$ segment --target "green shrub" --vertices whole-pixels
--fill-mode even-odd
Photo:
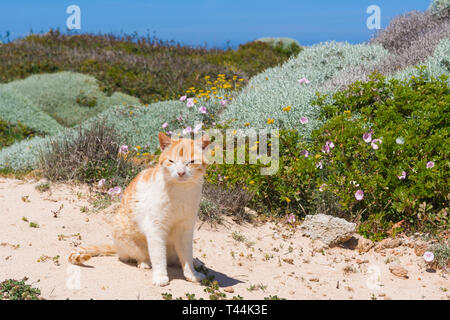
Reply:
[[[41,291],[38,289],[24,283],[29,279],[25,278],[21,281],[10,279],[4,281],[0,283],[0,300],[41,300],[42,298],[40,297]]]
[[[7,90],[12,90],[21,94],[27,98],[34,104],[50,116],[58,121],[63,126],[70,127],[90,118],[114,105],[120,105],[139,104],[139,99],[122,94],[114,94],[109,97],[100,90],[97,80],[90,76],[68,72],[60,72],[60,73],[37,75],[30,76],[26,79],[11,82],[2,86]]]
[[[331,104],[326,103],[321,96],[318,100],[318,105],[323,108],[327,123],[314,134],[315,149],[324,148],[327,141],[334,143],[334,148],[322,154],[322,162],[326,175],[321,182],[334,194],[338,196],[340,205],[348,218],[368,222],[362,224],[360,228],[367,235],[385,236],[382,231],[374,232],[373,227],[387,226],[394,222],[404,220],[409,227],[420,229],[431,227],[438,228],[448,225],[447,206],[449,179],[449,167],[448,156],[450,148],[447,142],[449,138],[448,115],[450,103],[450,97],[447,77],[429,78],[422,74],[407,81],[392,80],[388,81],[380,74],[371,76],[371,81],[366,83],[358,82],[351,85],[348,90],[336,93]],[[358,200],[355,193],[359,190],[364,191],[364,199]],[[364,142],[363,133],[367,137],[372,132],[371,142]]]
[[[6,88],[5,85],[0,85],[0,119],[1,119],[10,123],[15,123],[20,122],[32,130],[46,134],[55,134],[61,131],[63,128],[58,122],[48,115],[29,99],[23,95],[13,90]]]
[[[382,239],[393,223],[405,220],[404,226],[410,230],[439,229],[448,225],[447,201],[449,181],[448,142],[449,136],[447,114],[449,110],[450,100],[447,77],[429,78],[423,74],[405,81],[393,79],[389,81],[380,75],[371,75],[371,81],[353,83],[348,90],[335,93],[331,98],[324,95],[318,97],[315,102],[322,112],[323,126],[313,132],[311,139],[306,139],[296,130],[280,130],[280,159],[278,172],[270,177],[261,175],[262,164],[247,165],[223,164],[210,166],[208,173],[208,182],[226,187],[241,185],[254,194],[251,205],[256,210],[276,215],[293,214],[300,216],[317,213],[327,213],[358,222],[360,232],[374,239]],[[363,135],[374,130],[371,143],[364,142]],[[363,191],[363,199],[357,200],[358,190]],[[254,146],[246,146],[247,151]]]
[[[7,122],[0,119],[0,149],[6,146],[12,145],[14,143],[33,136],[36,134],[35,132],[19,122],[15,124],[11,124]]]
[[[299,132],[295,130],[281,130],[280,139],[279,171],[275,175],[261,176],[261,169],[265,166],[259,162],[255,164],[248,164],[249,149],[256,147],[246,144],[246,165],[226,164],[214,164],[209,166],[207,178],[210,183],[226,189],[232,189],[240,186],[253,195],[250,206],[259,212],[274,215],[293,213],[302,216],[315,210],[316,203],[315,199],[319,197],[317,184],[319,179],[313,158],[306,158],[302,152],[308,148]]]

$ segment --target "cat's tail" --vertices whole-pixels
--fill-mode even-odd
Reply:
[[[117,253],[117,248],[113,245],[92,245],[94,246],[81,247],[74,250],[68,255],[68,260],[71,264],[80,265],[87,261],[93,257],[102,256],[108,256],[113,255]]]

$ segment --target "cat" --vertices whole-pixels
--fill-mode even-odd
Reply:
[[[204,153],[210,142],[208,135],[196,140],[188,139],[172,139],[160,131],[158,136],[161,152],[158,163],[155,167],[146,169],[139,173],[125,190],[113,224],[114,245],[82,247],[72,252],[69,257],[69,263],[81,265],[92,257],[117,254],[121,261],[136,261],[139,268],[152,268],[152,283],[157,286],[164,286],[169,284],[167,269],[167,264],[177,264],[181,266],[185,279],[192,282],[199,282],[204,279],[205,275],[196,271],[193,264],[193,238],[194,226],[200,202],[204,175],[206,171],[207,162]]]

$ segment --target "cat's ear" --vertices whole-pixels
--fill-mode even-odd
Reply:
[[[197,141],[200,143],[203,150],[207,148],[211,143],[211,140],[209,136],[208,135],[204,135]]]
[[[161,150],[164,151],[171,143],[172,142],[170,137],[169,137],[164,133],[163,132],[159,132],[158,136]]]

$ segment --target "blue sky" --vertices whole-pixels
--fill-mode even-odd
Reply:
[[[24,36],[31,32],[45,32],[52,28],[66,29],[66,21],[69,15],[65,12],[68,6],[74,4],[81,8],[81,32],[126,33],[138,32],[140,34],[155,33],[160,39],[177,41],[191,45],[206,44],[210,46],[223,46],[229,41],[233,46],[267,36],[296,38],[301,44],[307,45],[332,40],[356,43],[368,40],[375,31],[366,28],[366,21],[369,16],[365,11],[369,5],[378,5],[381,9],[381,26],[385,27],[392,17],[413,10],[423,11],[428,8],[430,0],[256,0],[126,0],[121,1],[101,0],[0,0],[0,35],[4,36],[6,31],[10,31],[12,39]]]

